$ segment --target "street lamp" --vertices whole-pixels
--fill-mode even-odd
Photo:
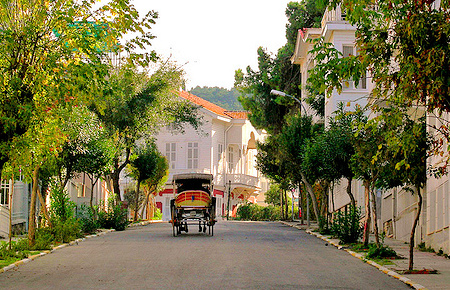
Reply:
[[[275,95],[286,97],[286,96],[291,98],[301,105],[301,107],[305,112],[305,116],[307,111],[304,106],[300,100],[294,96],[288,94],[284,92],[276,90],[272,90],[271,89],[270,94]],[[307,222],[308,228],[310,225],[310,221],[309,204],[309,199],[307,194]],[[301,198],[300,200],[299,198],[299,204],[300,202]]]
[[[275,95],[286,97],[286,96],[291,98],[295,100],[296,102],[300,104],[305,112],[306,114],[306,110],[304,106],[300,100],[294,96],[288,94],[284,92],[276,90],[272,90],[271,89],[270,94]]]

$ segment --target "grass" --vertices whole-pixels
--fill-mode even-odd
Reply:
[[[14,263],[15,262],[22,260],[19,258],[7,257],[4,259],[0,259],[0,269]]]

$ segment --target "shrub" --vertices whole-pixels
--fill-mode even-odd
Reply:
[[[341,242],[346,244],[353,243],[357,242],[363,233],[363,228],[360,223],[361,214],[359,208],[351,206],[347,213],[343,212],[337,212],[334,216],[330,229],[332,234],[341,240]]]
[[[122,204],[115,204],[114,196],[108,199],[108,211],[102,210],[98,212],[98,220],[100,227],[108,229],[114,229],[118,231],[125,230],[129,222],[127,218],[127,212],[128,212],[127,208],[122,206]]]
[[[392,249],[388,246],[382,244],[378,246],[375,244],[370,244],[367,253],[366,257],[371,259],[378,258],[384,258],[397,257],[397,253]]]
[[[93,212],[92,208],[87,206],[83,204],[77,212],[77,218],[79,222],[80,228],[80,230],[84,233],[93,233],[98,229],[99,225],[99,224],[96,219],[96,216],[98,216],[97,209],[94,209],[95,212]]]
[[[154,216],[152,219],[155,220],[161,220],[162,218],[162,214],[159,208],[156,208]]]
[[[50,227],[44,227],[36,229],[35,239],[35,243],[32,248],[34,250],[49,250],[51,249],[51,245],[54,241],[54,236]]]
[[[60,221],[55,224],[52,230],[54,241],[65,243],[69,242],[81,236],[80,227],[78,221],[73,218],[71,218],[64,221]]]
[[[257,204],[248,203],[240,206],[237,210],[237,215],[238,219],[242,220],[263,221],[261,220],[268,221],[281,220],[281,210],[279,206],[270,205],[266,207],[261,206]]]

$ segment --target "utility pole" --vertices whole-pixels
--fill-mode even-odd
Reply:
[[[230,202],[231,186],[231,180],[229,180],[228,185],[228,194],[227,209],[227,213],[226,217],[228,221],[229,219],[229,212]]]

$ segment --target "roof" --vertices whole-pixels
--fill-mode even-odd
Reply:
[[[223,108],[208,101],[192,94],[188,92],[181,90],[183,91],[178,92],[179,96],[200,106],[207,110],[212,112],[218,115],[231,118],[234,119],[247,119],[248,112],[244,111],[228,111]]]

